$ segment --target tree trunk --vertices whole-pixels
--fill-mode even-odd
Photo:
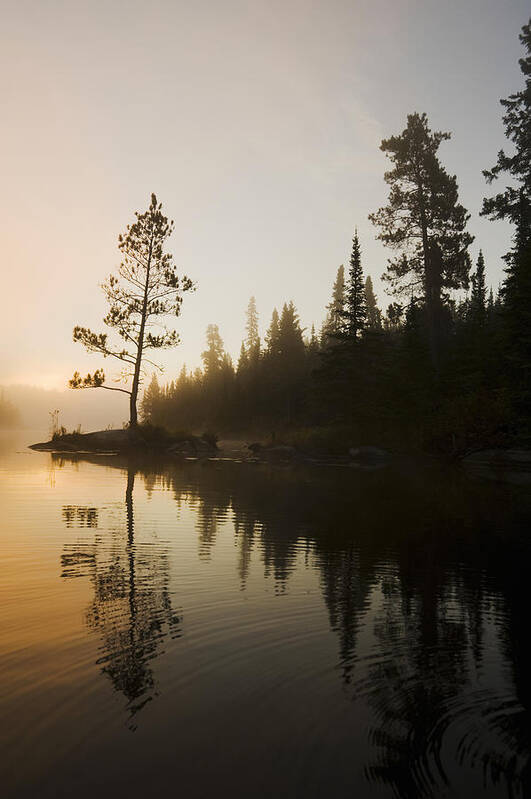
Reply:
[[[429,246],[427,263],[426,286],[426,306],[430,352],[433,367],[436,377],[439,373],[440,369],[442,304],[441,295],[442,263],[442,254],[440,248],[436,242],[431,242]]]
[[[130,428],[137,427],[138,423],[137,408],[137,399],[139,387],[140,373],[143,349],[143,345],[147,310],[150,270],[153,245],[153,234],[152,232],[150,242],[148,258],[146,268],[146,277],[141,315],[141,321],[138,340],[137,353],[130,400],[130,420],[129,424]]]
[[[429,346],[432,365],[436,376],[439,372],[440,364],[440,322],[442,261],[440,249],[435,242],[430,242],[428,235],[428,228],[424,195],[424,187],[417,169],[419,209],[424,261],[424,287]]]

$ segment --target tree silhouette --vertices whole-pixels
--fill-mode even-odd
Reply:
[[[130,427],[137,426],[137,399],[142,373],[142,365],[146,362],[158,368],[145,354],[149,350],[165,349],[176,346],[180,340],[176,332],[167,328],[160,322],[162,317],[170,315],[179,316],[183,293],[193,288],[192,281],[185,276],[180,277],[173,263],[171,254],[164,251],[166,241],[173,231],[174,223],[162,214],[162,206],[152,193],[150,206],[144,214],[136,213],[136,221],[128,226],[125,234],[119,236],[119,248],[123,256],[117,275],[112,275],[102,286],[109,308],[103,324],[116,331],[125,344],[121,349],[111,344],[106,333],[95,333],[87,328],[76,326],[73,332],[73,340],[82,343],[89,352],[97,352],[106,357],[114,357],[124,364],[122,375],[124,379],[132,378],[131,389],[106,386],[104,370],[99,369],[83,378],[77,371],[69,382],[71,389],[102,388],[128,393],[130,400]]]
[[[430,131],[426,114],[408,114],[407,126],[401,134],[382,141],[381,148],[391,160],[394,167],[383,176],[390,187],[388,205],[369,215],[369,219],[381,230],[378,237],[388,246],[398,251],[398,257],[390,261],[384,278],[394,290],[401,290],[423,299],[426,309],[431,355],[434,368],[439,369],[442,305],[445,290],[466,287],[469,268],[468,248],[474,238],[465,230],[470,215],[458,201],[457,178],[449,175],[441,164],[437,154],[441,143],[450,138],[450,134]]]

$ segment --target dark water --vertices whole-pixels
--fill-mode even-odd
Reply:
[[[86,460],[25,451],[5,444],[0,457],[0,523],[1,793],[2,797],[137,797],[171,795],[186,797],[530,797],[531,695],[530,601],[531,561],[529,488],[467,477],[456,469],[404,466],[366,473],[343,468],[286,469],[235,463],[129,464],[103,457]]]

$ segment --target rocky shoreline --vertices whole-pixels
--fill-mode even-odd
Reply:
[[[135,430],[106,430],[89,433],[67,433],[55,436],[49,441],[30,445],[31,450],[77,455],[117,455],[136,458],[141,457],[198,460],[218,460],[268,464],[284,466],[302,464],[346,466],[365,471],[377,470],[411,460],[374,446],[349,447],[343,454],[333,454],[322,451],[307,451],[288,444],[263,443],[229,439],[218,442],[214,435],[171,434],[156,428],[139,428]],[[515,474],[527,482],[531,477],[531,450],[521,449],[491,449],[471,453],[457,460],[467,472],[479,474],[495,479],[503,479]],[[428,456],[423,456],[423,460],[434,461]]]

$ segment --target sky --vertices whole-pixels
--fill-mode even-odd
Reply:
[[[2,98],[1,157],[2,291],[0,385],[26,384],[61,390],[75,369],[85,372],[103,365],[111,378],[115,366],[71,342],[74,324],[100,329],[107,308],[99,285],[119,265],[118,236],[156,193],[176,229],[168,245],[180,270],[197,282],[197,292],[185,296],[181,317],[175,321],[183,343],[163,356],[164,380],[174,378],[183,364],[199,367],[208,323],[218,323],[226,348],[236,359],[244,333],[245,309],[251,294],[256,298],[263,334],[274,309],[293,298],[304,327],[320,326],[338,265],[348,263],[354,227],[359,231],[365,273],[372,276],[383,309],[389,302],[380,280],[388,255],[366,215],[386,203],[385,157],[379,149],[380,139],[403,131],[408,113],[426,111],[432,128],[451,131],[453,139],[440,145],[441,162],[458,178],[461,201],[471,213],[472,258],[483,248],[489,282],[497,288],[503,276],[501,256],[510,247],[510,227],[477,217],[487,188],[480,171],[493,165],[498,150],[505,146],[499,101],[524,85],[517,61],[523,53],[517,36],[529,17],[528,0],[198,0],[104,0],[1,0],[0,89]]]

